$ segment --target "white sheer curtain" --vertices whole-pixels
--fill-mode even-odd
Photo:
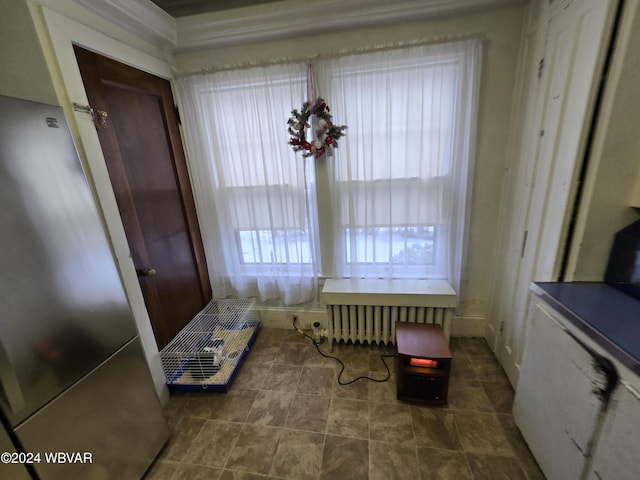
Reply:
[[[231,294],[259,297],[263,300],[280,299],[286,304],[303,303],[315,296],[317,280],[313,227],[317,221],[311,218],[309,183],[313,172],[308,160],[294,154],[288,144],[286,122],[292,108],[306,99],[306,73],[304,64],[292,64],[195,75],[178,80],[178,92],[183,109],[183,120],[193,182],[214,294],[219,297]]]
[[[330,158],[334,227],[335,276],[359,278],[443,278],[459,289],[461,267],[464,251],[464,235],[475,139],[475,122],[481,52],[480,41],[461,41],[339,57],[318,62],[316,68],[316,83],[319,95],[327,99],[334,121],[349,126],[334,159]]]

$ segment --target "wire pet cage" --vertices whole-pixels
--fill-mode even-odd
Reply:
[[[215,392],[226,392],[256,336],[260,326],[254,306],[254,299],[228,299],[224,300],[213,300],[192,320],[180,332],[160,353],[161,358],[168,385],[176,389],[195,391],[205,390]]]

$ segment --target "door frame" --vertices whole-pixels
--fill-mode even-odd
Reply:
[[[58,98],[68,120],[86,175],[102,216],[116,262],[157,392],[163,402],[168,400],[169,392],[150,321],[134,265],[97,133],[90,115],[74,111],[73,103],[87,105],[88,101],[73,49],[74,43],[102,55],[168,80],[172,85],[173,75],[171,65],[163,58],[168,54],[157,49],[158,57],[145,52],[141,48],[153,49],[146,44],[139,49],[103,34],[45,7],[41,7],[38,12],[32,12],[37,31],[50,71],[59,73],[52,75]],[[130,38],[131,34],[123,31],[121,38]]]

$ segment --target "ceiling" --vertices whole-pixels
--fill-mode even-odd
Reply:
[[[280,0],[150,0],[170,15],[175,18],[217,11],[227,10],[236,8],[252,6],[279,1]]]

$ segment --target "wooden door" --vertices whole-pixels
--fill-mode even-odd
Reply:
[[[74,49],[91,108],[107,113],[105,125],[96,127],[132,256],[158,347],[163,348],[211,299],[211,291],[200,233],[170,85],[168,81],[75,46]]]
[[[498,282],[496,327],[496,353],[512,383],[516,384],[526,339],[528,306],[530,297],[529,286],[532,281],[556,281],[574,196],[578,171],[583,160],[597,92],[618,1],[614,0],[594,0],[572,1],[566,0],[553,5],[542,22],[549,22],[540,33],[544,35],[543,56],[538,62],[539,80],[533,83],[535,106],[525,114],[531,116],[525,124],[529,130],[523,133],[522,147],[519,158],[522,176],[515,179],[513,207],[508,243],[506,251],[510,261],[503,264],[503,282]]]

